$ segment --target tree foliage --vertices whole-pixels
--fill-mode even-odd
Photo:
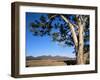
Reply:
[[[73,35],[71,30],[69,26],[71,25],[69,24],[73,25],[74,29],[78,42],[79,42],[79,28],[78,24],[81,23],[84,27],[84,33],[83,31],[84,37],[84,46],[83,44],[84,48],[84,53],[89,52],[89,34],[90,36],[89,27],[89,15],[81,15],[65,14],[46,14],[44,15],[45,14],[41,15],[39,19],[32,22],[30,26],[30,30],[34,36],[39,36],[43,37],[44,36],[48,36],[54,41],[60,43],[65,46],[74,46],[75,50],[74,52],[76,53],[75,43],[73,39]],[[67,22],[63,19],[61,15],[63,15],[63,17],[67,19]]]

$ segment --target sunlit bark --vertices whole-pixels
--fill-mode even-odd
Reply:
[[[78,28],[79,41],[76,34],[76,33],[74,29],[74,26],[70,23],[68,19],[62,15],[61,14],[62,19],[66,21],[65,22],[69,24],[70,30],[71,30],[74,43],[75,43],[76,53],[77,64],[84,64],[85,63],[84,58],[84,54],[83,50],[84,46],[84,35],[83,37],[84,30],[84,26],[80,23],[82,22],[78,22],[78,26],[79,30]]]
[[[75,44],[76,48],[78,45],[78,41],[77,36],[75,32],[74,27],[69,21],[67,18],[62,15],[61,14],[62,19],[67,23],[69,24],[70,29],[72,33],[73,40]]]
[[[79,28],[79,47],[77,57],[77,64],[84,64],[84,54],[83,50],[84,46],[84,40],[83,31],[84,33],[83,28],[83,24],[82,26],[81,22],[78,22]]]

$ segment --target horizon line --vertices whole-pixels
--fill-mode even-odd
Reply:
[[[32,56],[33,57],[45,56],[49,56],[53,57],[57,56],[64,57],[68,57],[75,58],[77,56],[67,56],[61,55],[63,56],[59,55],[40,55],[36,56],[30,55],[26,55],[26,57]]]

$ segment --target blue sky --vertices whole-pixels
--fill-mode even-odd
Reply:
[[[29,27],[31,22],[34,22],[34,20],[38,20],[41,15],[45,15],[47,14],[39,13],[33,13],[27,12],[26,15],[26,56],[35,56],[48,55],[57,56],[55,55],[62,56],[75,57],[75,54],[71,53],[73,52],[73,47],[67,47],[69,46],[64,47],[60,46],[55,42],[53,42],[51,38],[48,36],[41,37],[37,36],[33,36],[32,33],[31,31],[30,33]]]

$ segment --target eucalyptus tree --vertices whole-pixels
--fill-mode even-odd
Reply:
[[[89,15],[85,15],[71,14],[44,14],[42,15],[41,15],[39,19],[32,22],[30,27],[30,30],[34,36],[39,36],[43,37],[43,36],[47,35],[51,37],[53,41],[57,42],[62,45],[66,47],[67,46],[72,46],[74,47],[74,51],[76,55],[76,60],[77,64],[85,64],[87,62],[89,55]]]

